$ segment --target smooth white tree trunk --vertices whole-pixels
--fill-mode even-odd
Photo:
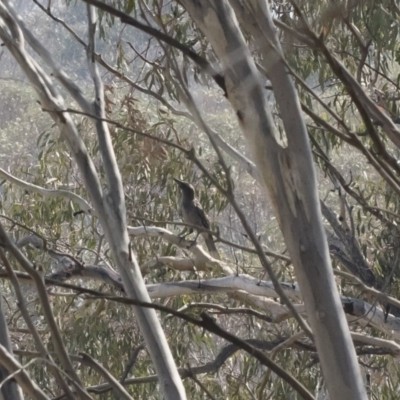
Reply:
[[[95,15],[92,10],[88,10],[90,45],[88,51],[88,59],[96,93],[96,99],[92,102],[85,99],[79,90],[56,65],[47,51],[35,38],[32,33],[24,30],[24,23],[16,14],[8,0],[2,0],[0,4],[0,37],[27,77],[37,94],[41,105],[50,115],[59,129],[61,137],[66,141],[83,178],[96,215],[100,221],[110,246],[116,264],[119,270],[125,290],[130,297],[145,302],[150,301],[137,261],[130,246],[130,242],[127,230],[125,202],[121,178],[115,158],[107,125],[95,118],[96,133],[99,139],[99,145],[108,181],[108,191],[103,191],[94,165],[70,115],[65,112],[66,108],[63,98],[49,76],[25,50],[25,35],[34,49],[45,62],[52,67],[53,74],[74,98],[84,111],[99,118],[104,117],[104,96],[100,76],[94,61],[94,41]],[[186,396],[184,388],[159,320],[154,309],[134,307],[135,315],[159,378],[160,390],[163,398],[173,400],[185,400]]]
[[[275,137],[275,129],[265,94],[264,85],[239,27],[239,23],[233,9],[227,0],[181,0],[182,4],[210,42],[223,69],[228,99],[235,111],[259,172],[262,183],[271,198],[293,262],[305,304],[308,318],[313,332],[329,394],[332,399],[350,400],[367,399],[355,352],[333,275],[328,248],[321,215],[312,155],[297,93],[287,72],[266,3],[262,1],[232,1],[239,16],[249,30],[263,55],[268,76],[272,83],[287,137],[284,146]]]

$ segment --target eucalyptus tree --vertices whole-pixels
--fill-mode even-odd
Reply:
[[[155,2],[102,2],[97,0],[53,5],[34,0],[35,8],[13,10],[9,1],[0,1],[0,35],[6,48],[5,69],[15,81],[1,89],[17,105],[27,104],[22,112],[2,112],[8,117],[3,132],[12,131],[22,142],[12,153],[25,145],[30,155],[25,164],[0,174],[8,183],[4,191],[2,243],[8,252],[2,255],[3,277],[11,279],[24,322],[11,319],[10,330],[28,330],[34,339],[24,341],[24,349],[5,349],[25,357],[40,355],[49,374],[43,377],[37,364],[30,365],[30,375],[16,375],[16,381],[30,396],[44,396],[43,388],[70,397],[90,398],[93,393],[107,397],[112,389],[121,398],[152,396],[157,381],[165,398],[201,398],[201,392],[220,398],[272,396],[285,399],[292,392],[309,399],[323,377],[314,363],[319,361],[329,398],[366,399],[366,388],[384,394],[367,365],[389,362],[382,354],[397,355],[398,344],[380,337],[386,333],[399,340],[398,301],[386,293],[397,294],[397,221],[399,120],[397,114],[399,8],[392,2],[269,2],[253,0]],[[193,182],[199,190],[199,201],[214,221],[212,232],[223,259],[214,260],[198,242],[178,237],[178,196],[173,177]],[[31,138],[19,134],[25,123],[10,125],[29,116],[38,132],[36,151]],[[29,291],[40,311],[24,303],[20,284],[38,287]],[[224,363],[240,349],[255,358],[237,355],[237,365]],[[197,377],[220,370],[219,381]],[[367,329],[363,334],[349,328],[347,320]],[[388,382],[398,382],[397,373],[384,370]],[[46,293],[45,284],[65,288],[60,292]],[[5,363],[0,365],[11,374],[19,365]],[[168,306],[150,303],[150,299],[168,299]],[[280,323],[283,334],[277,335],[270,326]],[[41,110],[31,106],[34,91]],[[218,323],[200,310],[218,314]],[[43,42],[52,28],[56,39]],[[59,365],[65,370],[73,386],[69,387]],[[45,281],[35,265],[39,263],[45,270]],[[353,343],[364,366],[362,375]],[[199,366],[199,356],[212,361]],[[17,82],[28,80],[33,90]],[[78,286],[65,283],[78,278]],[[142,275],[152,282],[145,287]],[[107,383],[95,381],[99,374]],[[47,22],[39,27],[37,17]],[[129,313],[133,304],[135,319]],[[152,363],[143,353],[149,351]]]

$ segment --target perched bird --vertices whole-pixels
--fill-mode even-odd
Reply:
[[[210,223],[200,203],[196,197],[194,187],[188,183],[175,178],[173,178],[179,186],[182,192],[181,214],[184,222],[188,224],[193,225],[198,232],[200,234],[204,237],[207,247],[213,258],[220,259],[220,257],[212,236],[209,232],[202,232],[202,228],[210,231]],[[189,234],[193,232],[193,228],[190,228]]]

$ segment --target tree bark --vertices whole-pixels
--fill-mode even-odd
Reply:
[[[330,398],[346,400],[366,399],[366,394],[349,331],[333,275],[321,214],[311,151],[297,93],[286,69],[269,11],[265,2],[251,1],[246,2],[232,1],[245,26],[254,37],[256,44],[263,53],[268,76],[272,83],[287,135],[285,143],[279,143],[275,134],[275,129],[264,91],[264,85],[240,30],[234,11],[227,0],[181,0],[182,4],[210,42],[222,66],[228,98],[236,114],[259,171],[263,187],[268,190],[289,250],[305,303],[308,318],[313,332]]]
[[[108,194],[103,190],[95,167],[70,115],[65,112],[66,108],[63,98],[44,70],[30,57],[25,48],[24,36],[21,29],[24,25],[7,0],[2,0],[0,4],[0,36],[8,49],[26,75],[39,97],[41,106],[50,114],[60,131],[60,135],[67,143],[82,176],[93,206],[107,238],[127,294],[134,299],[146,302],[150,301],[136,258],[131,249],[127,230],[125,202],[121,178],[115,158],[108,129],[105,123],[99,121],[95,123],[99,140],[99,145],[108,181]],[[134,307],[135,315],[147,346],[159,378],[160,390],[163,397],[171,400],[186,399],[185,391],[159,320],[154,310]],[[35,42],[32,34],[27,35],[32,46],[52,69],[54,74],[85,111],[95,117],[104,115],[104,100],[102,86],[94,59],[94,36],[94,32],[90,32],[89,39],[93,41],[88,48],[89,63],[96,92],[96,100],[92,103],[81,97],[81,92],[77,97],[77,90],[63,74],[59,72],[50,55],[39,42]],[[94,29],[95,19],[92,14],[90,21],[90,29]]]
[[[11,342],[7,325],[3,309],[3,297],[0,292],[0,344],[12,355],[12,349]],[[21,391],[18,385],[14,379],[10,379],[3,384],[1,388],[1,392],[2,398],[12,400],[23,400],[23,396]],[[2,382],[11,374],[4,367],[0,367],[0,382]]]

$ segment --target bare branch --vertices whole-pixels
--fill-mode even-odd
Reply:
[[[39,400],[51,400],[36,384],[29,376],[22,365],[19,364],[12,356],[3,345],[0,344],[0,364],[9,371],[9,372],[13,374],[13,377],[21,387],[31,398]],[[0,382],[3,384],[5,382]],[[87,397],[90,399],[92,397]]]
[[[46,189],[36,185],[29,183],[18,178],[8,173],[4,169],[0,168],[0,176],[4,177],[8,181],[13,184],[25,190],[32,192],[38,193],[45,197],[63,197],[74,202],[78,204],[81,210],[91,215],[95,215],[95,210],[93,210],[86,200],[80,196],[70,191],[62,189]]]
[[[81,353],[82,358],[84,363],[85,361],[87,365],[89,365],[99,373],[111,385],[119,399],[131,400],[133,399],[120,383],[101,365],[89,355],[84,353]]]

